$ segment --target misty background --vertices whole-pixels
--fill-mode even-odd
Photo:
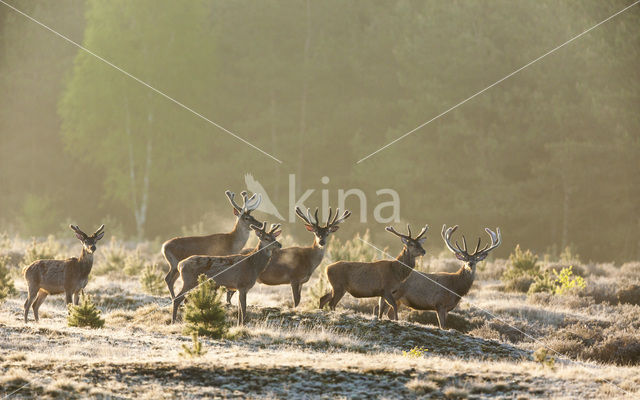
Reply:
[[[62,232],[70,221],[90,230],[105,222],[108,233],[128,237],[168,239],[198,224],[205,233],[231,229],[232,212],[223,190],[245,190],[244,173],[251,173],[263,186],[284,217],[289,213],[289,174],[296,174],[296,193],[316,189],[306,205],[320,205],[322,189],[328,190],[330,203],[336,207],[338,189],[359,188],[367,194],[369,223],[361,224],[355,216],[343,224],[338,236],[345,238],[369,228],[375,244],[399,246],[372,218],[373,207],[389,198],[375,195],[378,189],[391,188],[399,192],[402,223],[431,224],[428,245],[441,249],[440,226],[458,224],[469,239],[483,234],[481,228],[501,226],[505,244],[495,253],[505,257],[518,242],[524,247],[556,254],[568,245],[586,261],[640,259],[640,7],[632,8],[358,165],[358,160],[632,3],[628,1],[348,1],[93,1],[89,0],[29,1],[12,0],[11,4],[281,160],[281,165],[0,3],[0,230],[32,237]],[[303,243],[312,241],[299,223],[283,226]],[[359,215],[357,198],[349,197],[347,205]],[[273,217],[258,213],[256,217],[275,222]]]

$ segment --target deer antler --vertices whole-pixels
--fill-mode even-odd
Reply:
[[[411,230],[409,224],[407,226],[408,235],[402,234],[398,232],[391,226],[386,227],[385,229],[389,232],[395,234],[395,235],[405,239],[415,240],[416,241],[420,239],[428,230],[428,225],[425,225],[419,234],[419,235],[414,238],[410,237],[412,236]]]
[[[241,212],[243,211],[243,208],[236,203],[234,199],[235,197],[235,193],[231,192],[228,190],[226,190],[225,193],[229,199],[229,200],[234,208],[238,211]],[[246,194],[246,192],[242,192],[241,195],[243,195],[243,198]]]
[[[347,210],[346,209],[340,217],[338,217],[340,214],[340,209],[338,208],[336,209],[336,213],[332,221],[331,218],[331,213],[332,209],[330,207],[329,210],[329,214],[326,227],[331,227],[339,224],[344,222],[351,214],[351,212]]]
[[[104,228],[104,224],[102,224],[95,232],[92,236],[93,237],[97,237],[101,232],[102,234],[102,232]]]
[[[484,253],[485,254],[497,247],[501,244],[501,235],[499,227],[496,233],[487,228],[484,229],[491,236],[491,243],[486,245],[480,251],[481,239],[480,237],[473,253],[469,255],[467,248],[466,238],[462,235],[462,248],[456,240],[455,247],[451,244],[451,236],[458,226],[447,228],[443,224],[442,236],[448,249],[455,254],[459,254],[466,258],[470,258]]]
[[[70,225],[70,227],[77,235],[79,239],[83,240],[88,238],[88,235],[81,230],[77,225]]]
[[[246,194],[245,196],[245,200],[244,209],[246,212],[250,212],[254,210],[258,207],[261,202],[261,194],[258,193],[254,193],[250,198],[246,199]]]

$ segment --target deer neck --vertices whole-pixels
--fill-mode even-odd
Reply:
[[[238,217],[236,223],[233,229],[229,234],[231,235],[232,239],[232,253],[240,252],[245,245],[250,235],[250,228],[246,226],[241,221]]]
[[[415,257],[410,255],[408,250],[405,246],[400,254],[396,258],[396,262],[393,263],[393,270],[394,274],[399,280],[403,280],[407,278],[415,266]]]
[[[471,268],[465,264],[456,272],[457,278],[454,285],[453,290],[458,296],[462,296],[466,295],[469,291],[473,283],[475,278],[476,267],[474,264]]]
[[[314,240],[312,246],[310,247],[311,253],[313,256],[318,258],[318,263],[321,261],[324,255],[326,246],[321,246],[318,241],[318,238],[314,236]]]
[[[81,266],[82,270],[88,274],[91,271],[93,262],[93,254],[87,251],[83,245],[81,254],[78,260],[78,264]]]
[[[274,244],[269,245],[269,248],[265,248],[268,244],[263,246],[262,242],[259,242],[250,258],[250,261],[254,269],[259,273],[263,271],[266,267],[271,257],[271,255],[274,249]]]

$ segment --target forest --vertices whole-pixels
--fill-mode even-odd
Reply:
[[[85,226],[107,225],[109,233],[140,239],[169,238],[197,226],[203,233],[225,230],[232,216],[223,190],[243,191],[247,172],[260,182],[283,215],[289,214],[290,174],[295,176],[295,192],[316,189],[307,204],[321,203],[321,189],[327,189],[334,204],[339,189],[359,188],[373,204],[378,190],[389,187],[399,193],[401,222],[422,225],[460,224],[470,233],[487,226],[501,227],[505,243],[495,254],[505,258],[517,243],[541,253],[558,254],[568,246],[585,260],[622,262],[640,258],[640,248],[640,10],[635,6],[372,156],[363,158],[620,10],[631,1],[368,1],[250,1],[62,0],[54,2],[14,1],[10,4],[276,158],[278,162],[0,3],[0,227],[17,235],[41,237],[68,231],[69,222]],[[367,223],[351,221],[343,227],[345,237],[370,230],[374,243],[390,243],[383,226],[370,218]],[[283,229],[302,238],[304,227],[290,223]],[[351,196],[345,205],[358,214],[357,198]],[[428,245],[443,249],[440,240]]]

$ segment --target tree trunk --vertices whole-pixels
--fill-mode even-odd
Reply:
[[[146,222],[148,203],[150,173],[152,161],[152,142],[151,137],[147,137],[146,154],[146,160],[142,185],[141,198],[139,202],[138,187],[136,177],[136,166],[134,154],[130,115],[128,105],[128,101],[125,97],[125,108],[126,112],[125,125],[125,129],[128,141],[129,159],[129,171],[131,190],[131,203],[136,225],[136,234],[139,239],[143,238],[144,234],[144,227]],[[153,123],[153,113],[150,111],[148,115],[149,124]]]
[[[301,100],[300,127],[298,137],[298,163],[296,180],[297,182],[296,187],[302,190],[302,178],[305,152],[304,151],[304,140],[306,132],[306,122],[308,87],[308,75],[309,55],[311,35],[311,5],[310,0],[307,0],[306,5],[306,10],[307,30],[303,53],[303,80]]]

